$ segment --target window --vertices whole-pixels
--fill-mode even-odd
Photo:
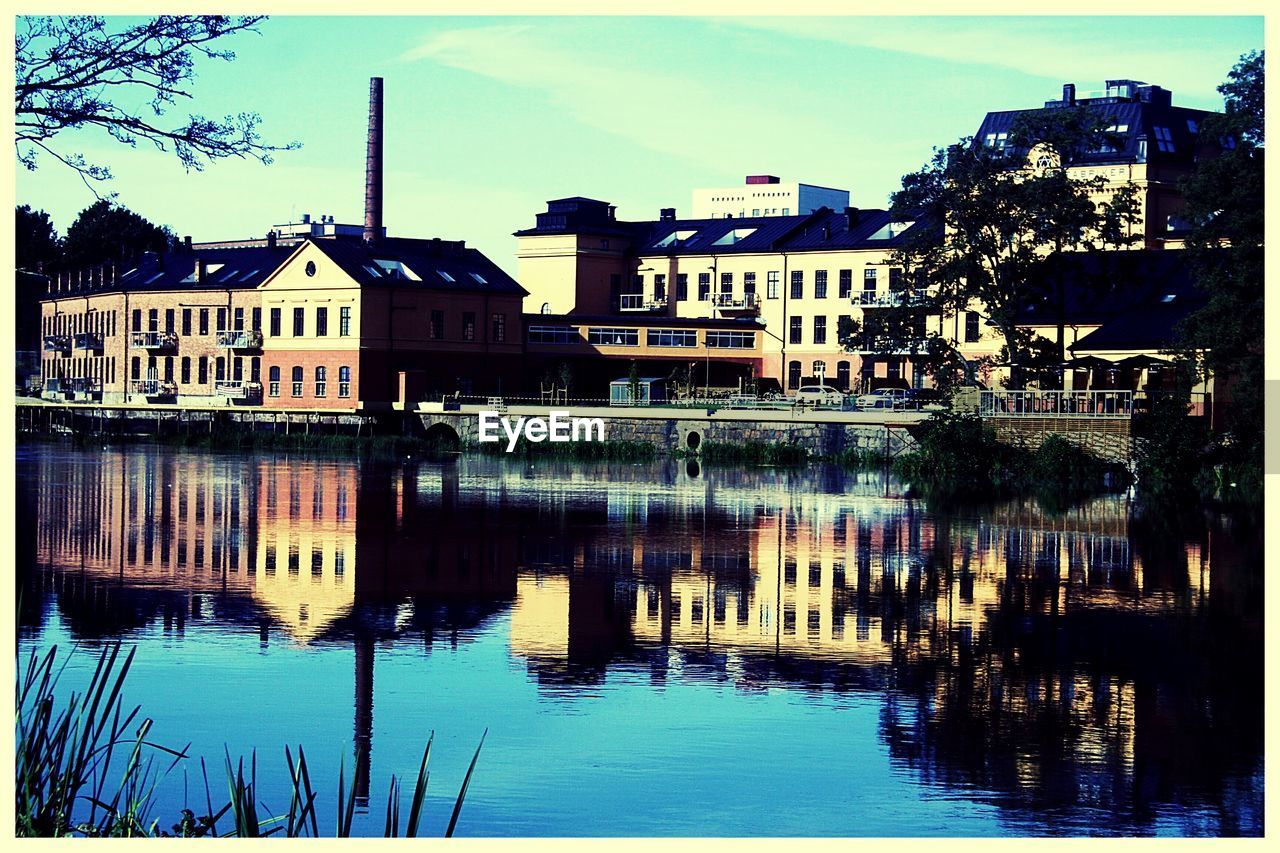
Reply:
[[[850,378],[850,365],[848,361],[840,361],[837,365],[836,387],[842,390],[848,390]]]
[[[780,275],[780,271],[769,271],[767,274],[767,290],[766,295],[768,299],[775,299],[779,298]]]
[[[527,334],[527,343],[532,344],[568,344],[580,341],[580,336],[576,328],[568,327],[537,325],[530,325]]]
[[[791,316],[789,323],[789,342],[793,344],[798,344],[802,342],[802,318],[797,316]]]
[[[224,357],[218,356],[215,361],[215,381],[224,381],[226,378],[226,363]]]
[[[785,207],[783,208],[782,209],[782,215],[785,216],[789,216],[790,214],[790,209]]]
[[[755,347],[755,334],[751,332],[709,331],[706,334],[706,343],[709,348],[726,348],[749,349]]]
[[[296,306],[293,310],[293,337],[304,337],[304,308]]]
[[[316,336],[320,337],[327,336],[327,307],[316,307],[315,332]]]
[[[752,272],[748,272],[744,274],[744,287],[743,285],[744,294],[749,302],[753,298],[756,292],[756,273]]]
[[[140,309],[134,309],[132,312],[132,322],[131,326],[133,331],[142,331],[142,313]]]
[[[227,320],[227,308],[218,308],[217,312],[216,331],[224,331],[228,329]]]
[[[505,341],[505,314],[497,313],[492,314],[492,341],[501,343]]]
[[[315,379],[315,397],[322,398],[326,396],[327,376],[327,369],[323,366],[317,366],[314,371]]]
[[[903,273],[903,269],[894,267],[889,269],[889,274],[888,287],[891,292],[900,291],[904,288]]]
[[[826,344],[827,316],[815,316],[813,323],[813,342],[815,345]]]
[[[654,275],[654,300],[657,302],[665,302],[666,298],[666,275],[660,274]]]
[[[251,327],[253,331],[261,331],[262,310],[261,307],[254,307],[252,310],[252,325]]]
[[[723,295],[731,295],[733,290],[733,274],[730,272],[721,273],[720,288],[720,293]]]
[[[588,328],[588,342],[593,345],[600,346],[638,346],[639,341],[638,330],[633,328],[619,328],[606,327],[602,328]]]
[[[826,369],[825,362],[821,360],[816,360],[812,362],[812,376],[816,378],[820,382],[825,381],[825,373]]]
[[[814,295],[814,299],[823,299],[827,298],[827,270],[818,270],[815,272]]]
[[[182,313],[181,332],[182,336],[190,336],[192,328],[192,314],[191,309],[185,308]]]
[[[712,243],[717,246],[733,245],[748,237],[757,230],[754,228],[736,228],[730,230]]]
[[[965,314],[965,342],[977,342],[980,338],[979,313],[970,311]]]
[[[170,308],[165,311],[165,331],[172,334],[175,330],[175,309]]]
[[[166,382],[172,382],[174,378],[174,361],[172,356],[165,357],[164,370],[164,378]]]
[[[338,375],[339,383],[339,389],[338,396],[341,398],[348,398],[350,395],[350,366],[340,366]]]
[[[233,309],[233,331],[244,331],[244,310],[241,306]]]
[[[281,308],[270,308],[269,323],[269,332],[272,337],[279,337],[281,334]]]
[[[349,336],[351,323],[351,306],[342,306],[339,310],[339,336]]]
[[[849,299],[852,295],[852,270],[848,269],[842,269],[839,274],[839,283],[838,298],[843,299]]]
[[[874,268],[866,268],[864,271],[864,281],[863,292],[874,293],[877,289],[877,270]]]
[[[250,362],[251,366],[250,381],[256,383],[260,382],[261,378],[260,372],[261,362],[261,358],[256,356],[251,358]]]
[[[434,340],[440,340],[444,338],[444,312],[441,310],[432,310],[430,315],[429,332],[429,337]]]
[[[148,330],[151,332],[159,332],[159,314],[158,309],[150,309],[148,313]]]
[[[989,133],[985,135],[985,143],[986,147],[991,148],[997,151],[1003,151],[1006,147],[1008,136],[1007,132],[1001,132],[999,133]]]
[[[698,232],[696,230],[678,230],[668,234],[654,244],[655,248],[666,248],[680,245]]]
[[[302,366],[294,366],[292,369],[292,396],[296,398],[301,397],[303,393],[303,380],[304,372]]]
[[[653,347],[697,347],[697,330],[669,329],[649,329],[647,333],[647,345]]]
[[[551,307],[549,303],[543,303],[539,313],[545,315],[549,315],[551,312]]]
[[[269,387],[268,394],[272,397],[280,397],[280,381],[281,371],[279,366],[271,366],[268,371],[269,381]]]
[[[753,217],[759,217],[760,215],[760,209],[753,209],[752,214]]]
[[[208,361],[207,356],[200,356],[198,360],[198,384],[205,385],[208,383]]]
[[[1161,152],[1166,152],[1173,153],[1175,149],[1170,131],[1167,127],[1153,126],[1158,147]]]
[[[803,280],[804,276],[803,271],[794,270],[791,276],[791,284],[790,299],[799,299],[803,298]]]
[[[243,358],[238,356],[233,359],[232,366],[232,380],[239,382],[243,380]]]
[[[698,279],[698,301],[708,301],[710,298],[710,273],[700,273]]]
[[[463,341],[473,341],[475,338],[475,327],[476,321],[474,312],[463,312],[462,318],[463,336]]]
[[[789,361],[788,370],[788,388],[792,389],[796,388],[800,385],[801,377],[801,366],[799,361]]]
[[[190,384],[191,380],[191,362],[190,357],[184,356],[181,361],[180,374],[180,380],[182,384]]]
[[[204,336],[209,334],[209,323],[210,317],[208,308],[203,308],[199,310],[198,323],[198,334]]]
[[[676,301],[687,301],[688,297],[688,274],[681,273],[676,275],[676,292],[675,297]]]

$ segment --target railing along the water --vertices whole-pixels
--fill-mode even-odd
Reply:
[[[1012,391],[981,391],[979,413],[984,417],[1055,417],[1125,419],[1133,416],[1133,391],[1072,391],[1016,390]]]

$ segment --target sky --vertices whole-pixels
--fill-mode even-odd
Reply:
[[[1060,96],[1063,82],[1074,82],[1081,93],[1102,88],[1106,78],[1138,79],[1173,90],[1175,105],[1220,109],[1218,86],[1242,53],[1263,47],[1262,17],[1091,17],[744,18],[276,17],[226,43],[238,55],[234,62],[201,61],[188,101],[170,117],[258,112],[266,141],[302,143],[265,166],[254,161],[219,160],[200,172],[186,172],[172,154],[123,147],[97,131],[65,133],[57,145],[112,168],[114,179],[102,188],[131,209],[198,241],[256,236],[307,213],[363,222],[363,176],[369,76],[385,78],[385,223],[391,235],[464,240],[514,274],[515,230],[531,226],[548,199],[581,195],[616,203],[619,219],[655,219],[663,206],[688,214],[694,187],[738,186],[749,173],[848,189],[855,207],[882,208],[904,174],[920,168],[933,149],[974,133],[987,111],[1035,106]],[[95,198],[74,173],[45,156],[34,173],[17,166],[17,202],[48,211],[60,233]]]

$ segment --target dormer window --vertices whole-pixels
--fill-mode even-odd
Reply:
[[[889,240],[899,236],[915,224],[915,221],[900,221],[898,222],[891,222],[887,224],[868,237],[869,240]]]
[[[674,231],[664,237],[655,244],[655,248],[663,248],[675,246],[683,243],[698,233],[696,229],[694,230],[680,230]]]
[[[1175,149],[1170,131],[1167,127],[1155,126],[1153,127],[1158,147],[1161,152],[1172,153]]]
[[[730,230],[716,240],[713,244],[718,246],[725,245],[734,245],[752,234],[757,230],[754,228],[736,228]]]

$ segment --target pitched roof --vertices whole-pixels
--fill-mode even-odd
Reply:
[[[135,260],[116,267],[123,270],[111,281],[104,276],[96,276],[93,284],[87,283],[68,292],[50,293],[47,298],[55,299],[73,295],[127,291],[163,291],[207,288],[211,290],[246,289],[258,286],[292,253],[292,247],[264,247],[254,247],[178,250],[161,253],[145,252]],[[205,265],[204,284],[197,284],[197,262]]]
[[[523,296],[528,292],[478,250],[465,247],[461,242],[400,238],[386,238],[371,247],[361,241],[307,240],[362,286],[396,286],[460,292],[501,293]]]

